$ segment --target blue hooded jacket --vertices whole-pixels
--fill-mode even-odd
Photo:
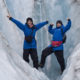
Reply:
[[[51,25],[50,25],[48,29],[49,33],[51,33],[53,35],[52,40],[53,41],[63,41],[63,35],[70,29],[71,25],[71,20],[69,20],[66,26],[61,25],[63,26],[59,27],[57,27],[53,29]],[[63,44],[61,44],[61,45],[57,47],[53,47],[53,51],[59,50],[63,50]],[[61,27],[63,29],[63,33],[62,35]],[[52,45],[48,46],[51,47],[52,47]]]
[[[33,39],[31,43],[26,42],[26,40],[24,40],[24,49],[26,49],[37,48],[36,42],[35,38],[36,32],[37,31],[41,28],[47,24],[48,24],[48,21],[47,21],[40,23],[34,26],[36,27],[33,29],[33,35],[32,33]],[[10,18],[11,21],[15,23],[18,27],[19,28],[23,31],[25,36],[27,36],[31,35],[32,31],[32,28],[28,28],[30,27],[26,24],[22,24],[22,23],[18,21],[13,18]]]

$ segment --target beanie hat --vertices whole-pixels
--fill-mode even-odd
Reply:
[[[60,20],[59,19],[56,23],[56,24],[61,23],[59,24],[63,25],[62,21]]]
[[[33,24],[33,19],[29,17],[28,17],[26,21],[27,23],[29,20],[32,21]]]

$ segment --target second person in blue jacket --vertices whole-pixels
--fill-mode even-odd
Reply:
[[[65,63],[63,54],[64,50],[63,45],[63,37],[66,32],[70,29],[71,25],[71,20],[69,19],[67,19],[68,22],[66,26],[64,26],[61,20],[58,20],[56,23],[56,28],[52,28],[53,26],[53,24],[50,25],[48,29],[49,33],[53,35],[51,43],[51,45],[50,45],[42,51],[41,61],[39,66],[42,68],[44,67],[45,63],[46,57],[54,52],[55,55],[60,65],[62,73],[64,71],[65,67]]]
[[[27,23],[23,24],[17,20],[11,17],[12,16],[7,16],[12,22],[16,24],[18,28],[19,28],[23,31],[25,36],[23,50],[23,59],[27,62],[29,63],[29,55],[30,55],[33,61],[33,65],[37,70],[38,68],[38,60],[37,49],[37,45],[35,37],[37,31],[41,28],[47,24],[48,24],[48,21],[47,21],[34,25],[33,22],[32,18],[27,18],[26,22]]]

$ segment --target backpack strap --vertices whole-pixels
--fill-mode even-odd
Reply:
[[[31,36],[33,34],[33,30],[35,29],[32,29]]]
[[[65,43],[67,38],[66,34],[64,34],[63,29],[64,28],[61,28],[61,32],[63,37],[63,43]]]
[[[35,25],[33,25],[32,31],[30,35],[34,34],[33,33],[34,28],[35,30]]]
[[[63,36],[64,35],[63,30],[63,28],[61,28],[61,32]]]

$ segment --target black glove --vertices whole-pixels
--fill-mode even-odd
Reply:
[[[51,27],[55,25],[54,24],[50,24]]]
[[[69,21],[70,21],[70,19],[66,19]]]
[[[49,23],[49,21],[46,21],[46,23]]]
[[[11,17],[8,19],[11,20],[13,18]]]

